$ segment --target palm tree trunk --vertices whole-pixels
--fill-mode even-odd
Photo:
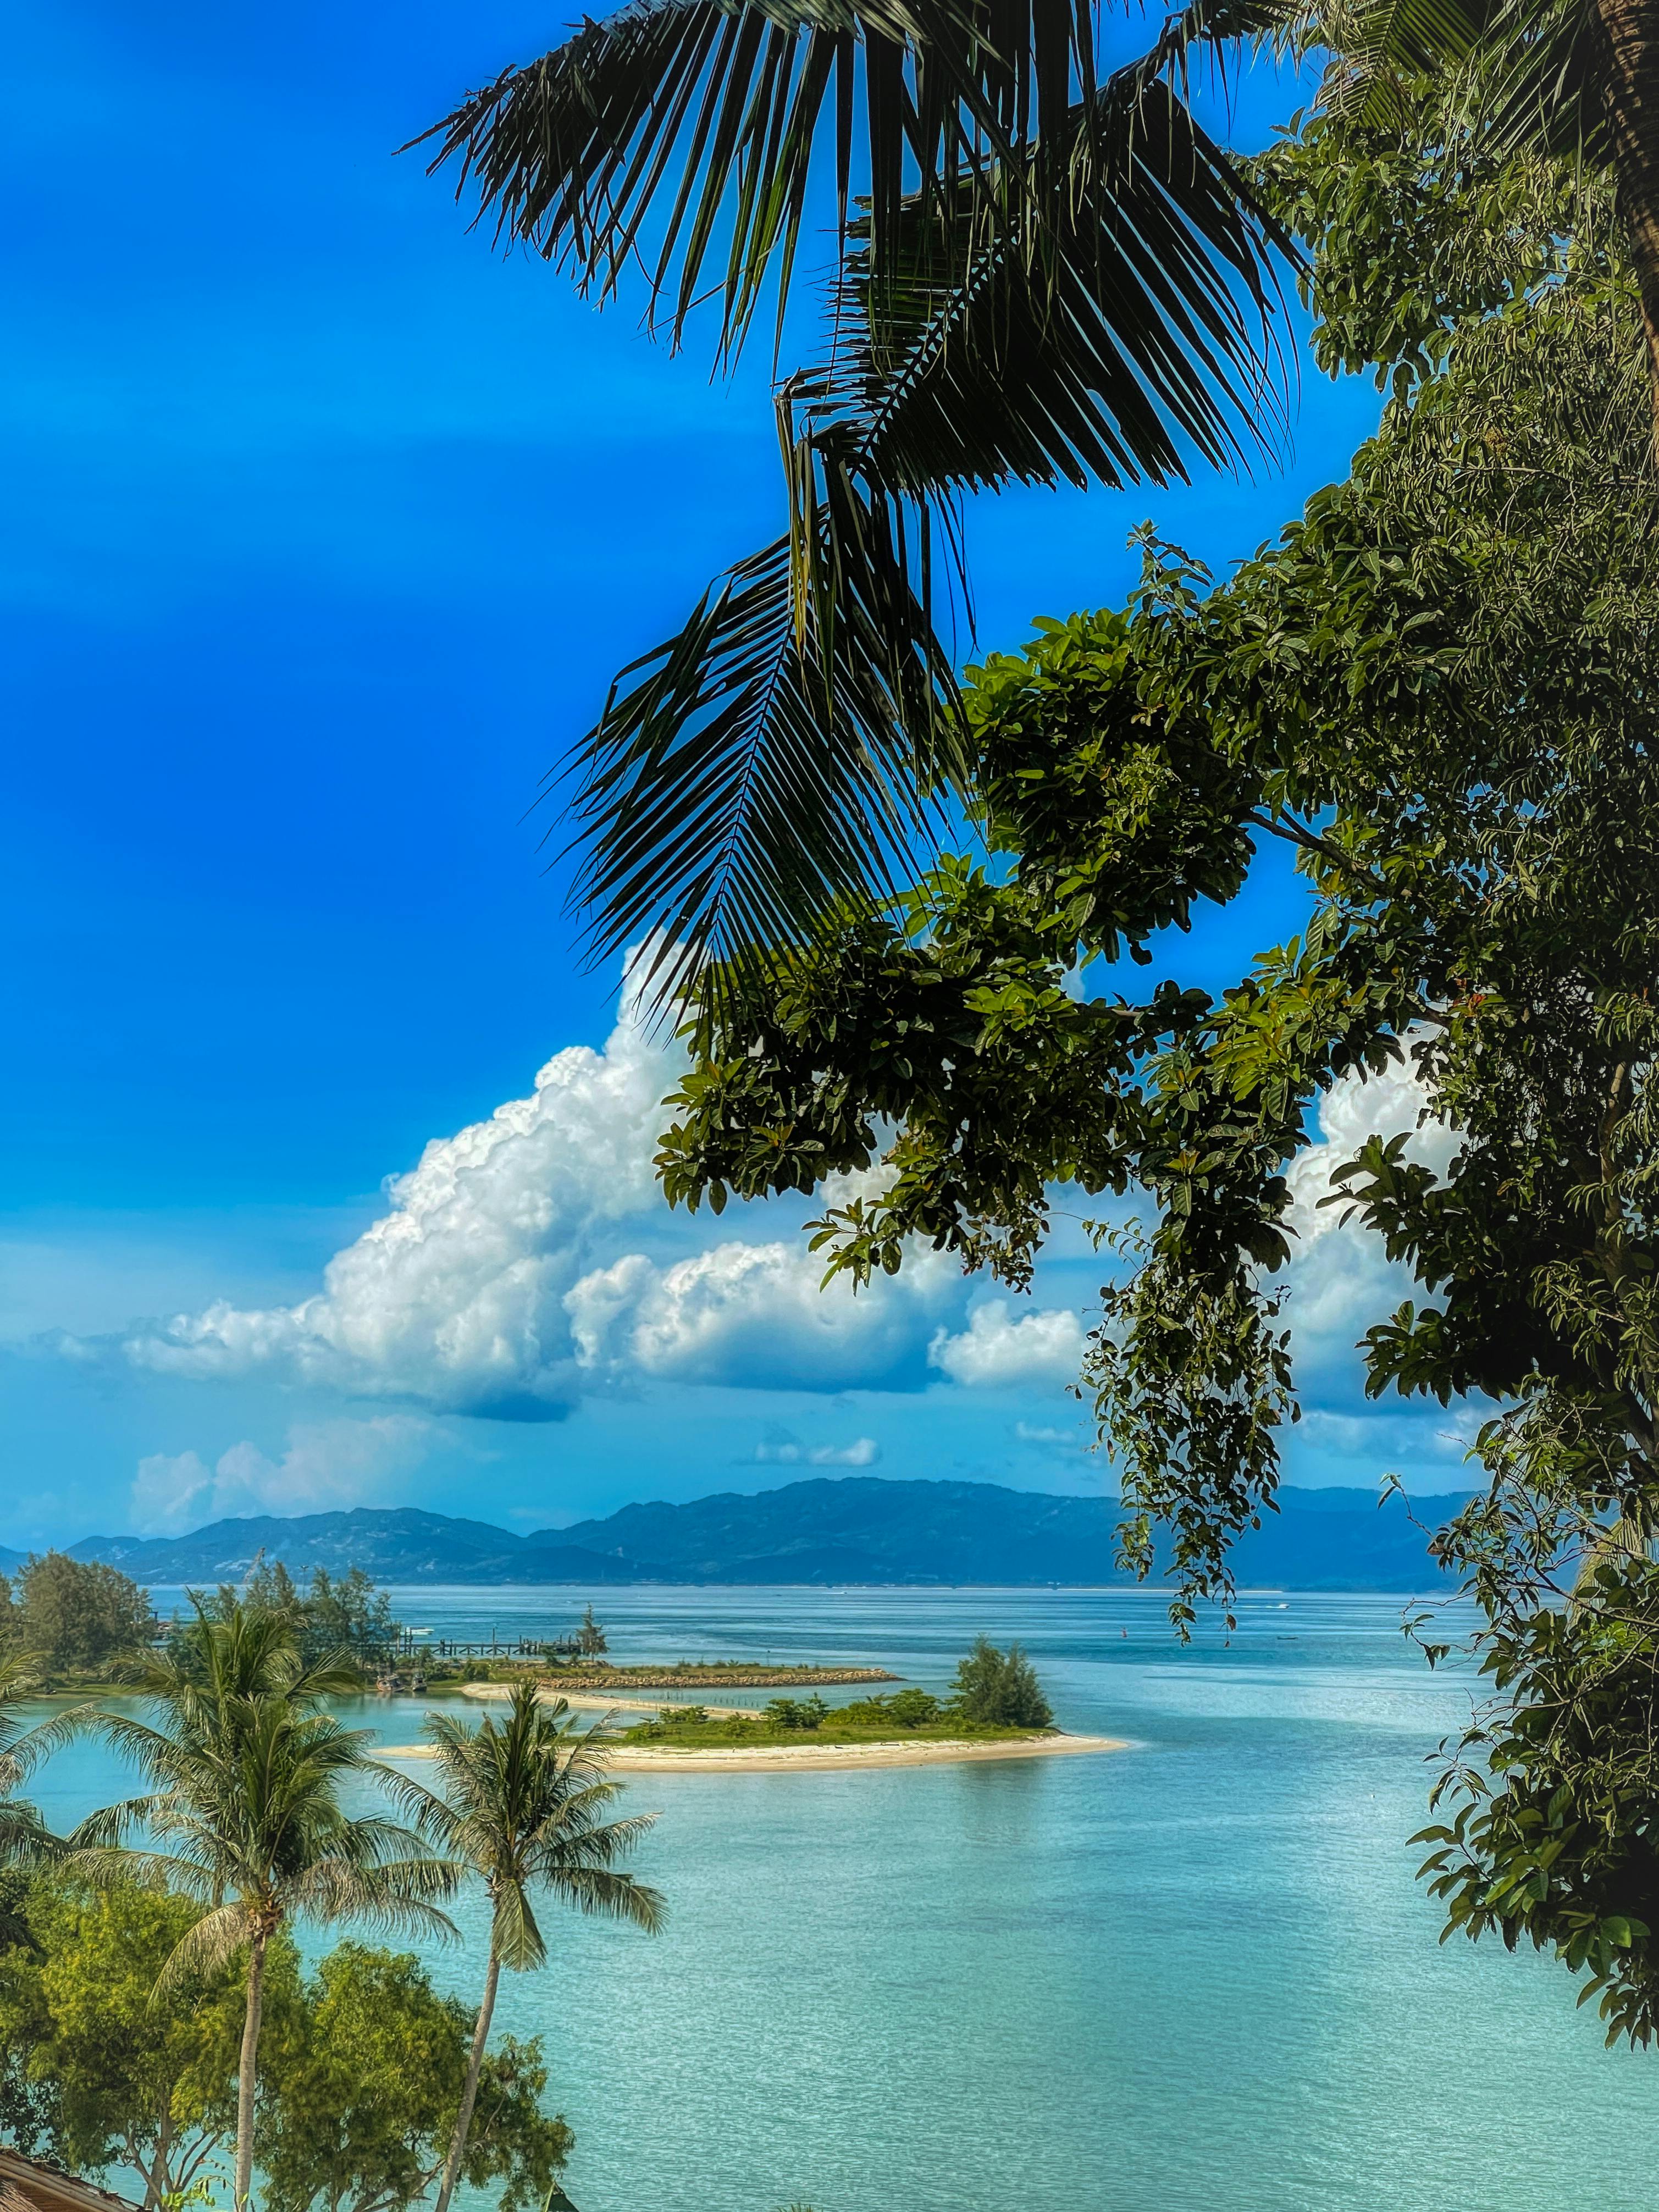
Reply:
[[[483,1996],[478,2013],[457,2122],[443,2173],[434,2212],[447,2212],[460,2170],[472,2116],[499,1980],[500,1960],[492,1948],[488,1967]]]
[[[1659,448],[1659,0],[1597,0],[1597,13],[1604,47],[1603,108],[1609,133],[1619,206],[1638,286],[1653,384],[1656,446]]]
[[[255,1930],[250,1943],[246,2011],[239,2069],[237,2130],[234,2203],[236,2212],[248,2212],[251,2188],[253,2124],[258,2053],[263,2004],[263,1985],[267,1936],[263,1928]]]

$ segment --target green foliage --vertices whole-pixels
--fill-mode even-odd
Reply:
[[[155,1715],[152,1722],[111,1712],[97,1717],[101,1733],[152,1784],[149,1792],[96,1812],[76,1830],[71,1866],[99,1885],[132,1878],[179,1893],[204,1908],[169,1954],[161,1982],[213,1975],[233,1960],[245,1960],[246,1978],[234,2197],[240,2212],[249,2198],[264,1988],[272,1940],[297,1913],[323,1925],[351,1918],[441,1935],[453,1930],[436,1901],[453,1893],[459,1869],[428,1854],[417,1836],[378,1813],[352,1814],[342,1800],[348,1784],[374,1776],[394,1781],[367,1757],[369,1732],[348,1730],[322,1708],[325,1700],[358,1686],[358,1668],[347,1658],[307,1662],[294,1616],[242,1603],[232,1591],[214,1605],[197,1599],[193,1619],[173,1645],[135,1672]]]
[[[578,1650],[580,1656],[588,1658],[604,1656],[608,1650],[608,1643],[604,1627],[596,1620],[591,1601],[586,1607],[577,1638]]]
[[[321,1568],[314,1570],[307,1589],[301,1594],[282,1561],[267,1562],[261,1552],[241,1587],[224,1583],[205,1608],[213,1616],[228,1620],[239,1607],[278,1614],[292,1626],[302,1658],[311,1665],[348,1654],[365,1672],[386,1662],[399,1634],[389,1597],[361,1567],[335,1577]],[[188,1624],[174,1623],[170,1644],[179,1656],[190,1650]]]
[[[38,2010],[31,2000],[33,1975],[40,1954],[27,1919],[32,1879],[18,1867],[0,1865],[0,2141],[24,2153],[62,2162],[60,2096],[55,2084],[32,2073],[29,2063],[34,2045]]]
[[[953,1686],[955,1705],[963,1718],[972,1724],[1046,1729],[1053,1724],[1053,1713],[1028,1656],[1017,1643],[1002,1653],[981,1635],[957,1668]]]
[[[41,1876],[23,1905],[23,1940],[0,1954],[0,2044],[33,2094],[35,2132],[56,2157],[76,2170],[97,2172],[124,2164],[144,2172],[152,2205],[193,2187],[234,2130],[236,2064],[243,2023],[241,1976],[223,1966],[205,1976],[166,1978],[163,1970],[202,1913],[187,1901],[120,1881],[100,1891]],[[290,2009],[299,1982],[292,1946],[279,1942],[270,1957],[267,2002],[277,2020]]]
[[[696,1749],[744,1745],[757,1749],[794,1743],[805,1734],[824,1746],[868,1744],[915,1735],[927,1741],[946,1741],[981,1733],[1012,1735],[1049,1726],[1053,1718],[1028,1662],[1016,1645],[1006,1658],[982,1640],[958,1670],[957,1694],[947,1702],[915,1686],[831,1706],[820,1698],[770,1699],[761,1713],[713,1717],[702,1706],[666,1706],[653,1719],[627,1730],[629,1742]],[[961,1695],[963,1676],[973,1673],[975,1693],[970,1701]]]
[[[1167,1541],[1182,1625],[1202,1601],[1230,1599],[1229,1545],[1273,1506],[1283,1427],[1297,1415],[1284,1271],[1297,1233],[1287,1173],[1322,1095],[1341,1078],[1408,1066],[1453,1142],[1433,1167],[1408,1138],[1375,1134],[1338,1169],[1331,1205],[1374,1231],[1413,1288],[1370,1316],[1361,1345],[1370,1392],[1489,1401],[1477,1446],[1491,1493],[1438,1539],[1440,1557],[1480,1601],[1497,1705],[1446,1774],[1434,1876],[1458,1926],[1550,1943],[1601,1992],[1609,2025],[1641,2040],[1659,2031],[1650,1836],[1659,1830],[1659,1775],[1646,1763],[1650,1551],[1659,1520],[1659,518],[1642,319],[1599,181],[1458,135],[1451,107],[1418,88],[1390,124],[1318,118],[1263,161],[1264,187],[1315,247],[1309,286],[1328,360],[1385,370],[1397,393],[1352,470],[1224,586],[1149,538],[1142,586],[1127,609],[1044,625],[1027,652],[970,672],[968,699],[994,872],[957,860],[935,869],[882,915],[848,916],[763,993],[734,974],[703,992],[687,1024],[693,1060],[659,1157],[666,1194],[681,1202],[821,1186],[830,1172],[887,1162],[884,1194],[827,1212],[811,1231],[830,1267],[862,1283],[924,1241],[1022,1284],[1047,1228],[1049,1184],[1133,1197],[1083,1378],[1122,1479],[1125,1557],[1144,1571]],[[1310,924],[1212,1000],[1183,977],[1177,928],[1199,899],[1225,900],[1266,837],[1290,845],[1310,892]],[[1155,969],[1138,997],[1085,996],[1070,978],[1121,949]]]
[[[425,2192],[441,2167],[459,2108],[474,2022],[464,2004],[438,1996],[416,1958],[347,1942],[323,1959],[283,2031],[273,2034],[256,2141],[270,2212],[402,2212]],[[574,2140],[562,2118],[544,2115],[538,2101],[546,2082],[539,2042],[508,2040],[484,2063],[463,2173],[472,2187],[496,2186],[502,2212],[520,2212],[544,2199],[556,2180]]]
[[[984,486],[1164,481],[1274,441],[1281,420],[1273,351],[1275,254],[1288,243],[1185,100],[1189,67],[1283,18],[1279,0],[1177,9],[1143,55],[1104,70],[1095,11],[1046,0],[1006,21],[936,0],[866,0],[832,20],[811,0],[646,0],[581,28],[528,68],[507,70],[428,133],[506,239],[532,241],[607,296],[630,263],[667,299],[678,337],[714,250],[725,256],[723,344],[736,349],[770,282],[782,317],[814,178],[827,167],[838,192],[829,357],[792,375],[775,393],[784,465],[782,532],[712,585],[679,633],[623,671],[575,764],[577,831],[594,849],[581,890],[601,950],[656,937],[651,974],[678,982],[717,951],[752,974],[773,938],[811,936],[827,912],[887,896],[940,824],[939,793],[966,789],[971,770],[950,641],[935,619],[943,570],[963,568],[958,501]]]
[[[78,1562],[60,1552],[32,1556],[18,1576],[13,1599],[15,1642],[48,1679],[107,1674],[112,1663],[127,1658],[149,1646],[154,1623],[147,1594],[132,1579],[106,1564]]]
[[[838,1710],[837,1719],[852,1727],[892,1728],[908,1730],[927,1726],[939,1720],[945,1711],[940,1700],[931,1693],[911,1686],[896,1692],[850,1701]]]
[[[764,1708],[765,1717],[775,1728],[792,1731],[812,1731],[821,1727],[830,1710],[821,1696],[815,1692],[805,1700],[785,1697],[769,1700]]]
[[[391,1650],[398,1632],[388,1594],[377,1589],[370,1577],[361,1568],[352,1567],[345,1575],[332,1578],[321,1568],[315,1571],[301,1604],[302,1628],[301,1650],[309,1660],[341,1650],[351,1652],[362,1663],[371,1664]]]

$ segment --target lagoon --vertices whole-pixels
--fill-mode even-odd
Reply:
[[[638,1869],[669,1895],[671,1923],[660,1938],[559,1915],[544,1974],[503,1981],[498,2028],[544,2036],[555,2100],[578,2134],[566,2185],[581,2212],[771,2212],[799,2200],[826,2212],[1649,2212],[1659,2199],[1659,2055],[1608,2051],[1567,1974],[1547,1960],[1438,1942],[1439,1914],[1413,1880],[1432,1747],[1468,1717],[1471,1680],[1430,1674],[1401,1638],[1396,1600],[1272,1593],[1243,1598],[1237,1633],[1175,1644],[1158,1595],[1137,1591],[627,1589],[594,1593],[617,1658],[867,1659],[938,1689],[975,1633],[1026,1643],[1066,1729],[1133,1740],[1112,1756],[849,1772],[654,1777],[629,1782],[627,1808],[662,1814]],[[575,1619],[585,1591],[424,1588],[393,1593],[401,1619],[453,1638],[556,1632]],[[33,1794],[62,1823],[128,1786],[106,1753],[86,1745],[54,1761]],[[483,1908],[475,1897],[462,1909],[468,1948],[432,1954],[435,1978],[471,1998],[482,1970]],[[419,1701],[364,1699],[356,1712],[390,1745],[419,1736]]]

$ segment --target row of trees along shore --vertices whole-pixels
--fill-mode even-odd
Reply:
[[[310,1650],[305,1612],[222,1590],[124,1671],[145,1713],[77,1704],[25,1730],[16,1709],[36,1686],[26,1657],[0,1656],[0,2135],[93,2171],[125,2164],[145,2174],[147,2212],[191,2200],[222,2145],[234,2146],[233,2203],[246,2212],[258,2163],[270,2212],[399,2212],[436,2185],[436,2212],[446,2212],[458,2183],[497,2183],[506,2212],[547,2201],[572,2142],[564,2121],[541,2110],[546,2075],[538,2039],[489,2041],[501,1970],[531,1971],[545,1960],[539,1897],[653,1931],[662,1923],[661,1896],[623,1867],[655,1816],[617,1818],[602,1749],[520,1682],[499,1717],[430,1721],[434,1789],[374,1760],[369,1732],[344,1727],[328,1702],[363,1688],[361,1657],[349,1648]],[[293,1939],[296,1922],[454,1941],[448,1906],[469,1883],[481,1884],[491,1912],[481,2002],[475,2011],[436,1994],[416,1956],[343,1942],[307,1974]],[[94,1733],[139,1771],[146,1788],[57,1836],[21,1790],[45,1759],[81,1734]],[[375,1785],[387,1809],[355,1810],[363,1784]]]
[[[657,1164],[674,1203],[810,1191],[885,1158],[879,1195],[827,1203],[812,1242],[855,1285],[929,1246],[1024,1287],[1061,1183],[1128,1200],[1083,1381],[1124,1489],[1127,1556],[1145,1571],[1168,1531],[1182,1631],[1202,1601],[1231,1601],[1230,1545],[1273,1506],[1285,1428],[1299,1417],[1285,1265],[1332,1218],[1304,1215],[1289,1170],[1334,1084],[1402,1069],[1415,1081],[1429,1139],[1380,1129],[1333,1164],[1329,1199],[1392,1263],[1354,1278],[1366,1390],[1480,1407],[1465,1432],[1486,1487],[1434,1545],[1476,1607],[1492,1702],[1442,1764],[1424,1869],[1454,1929],[1551,1948],[1598,1998],[1609,2039],[1659,2033],[1659,24],[1633,0],[1199,0],[1164,17],[1139,58],[1104,68],[1098,10],[1074,1],[636,0],[468,97],[428,135],[434,161],[506,241],[535,248],[605,299],[637,270],[676,340],[709,297],[727,362],[770,299],[780,345],[823,179],[839,251],[824,358],[779,382],[783,533],[713,586],[680,633],[622,672],[567,784],[594,949],[653,945],[646,990],[682,1021],[690,1061]],[[1300,289],[1322,368],[1373,373],[1389,403],[1351,473],[1224,582],[1146,532],[1144,578],[1125,606],[1060,618],[964,675],[937,618],[960,576],[963,495],[1011,483],[1119,486],[1271,453],[1287,418],[1275,362],[1288,283]],[[1324,69],[1316,93],[1264,154],[1245,161],[1217,145],[1186,100],[1193,74],[1255,43]],[[1277,844],[1305,879],[1307,926],[1213,993],[1181,951],[1195,908],[1237,900],[1261,851]]]

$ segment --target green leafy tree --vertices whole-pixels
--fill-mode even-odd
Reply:
[[[764,1708],[765,1717],[778,1727],[808,1731],[818,1729],[829,1714],[830,1709],[820,1695],[816,1692],[804,1700],[786,1697],[769,1700]]]
[[[844,911],[835,941],[795,950],[763,988],[737,968],[699,994],[688,1033],[694,1060],[659,1159],[668,1196],[685,1203],[819,1188],[829,1174],[888,1161],[884,1194],[830,1209],[811,1232],[830,1268],[861,1283],[925,1241],[1023,1286],[1047,1232],[1055,1183],[1130,1201],[1085,1377],[1122,1480],[1128,1560],[1173,1567],[1177,1620],[1230,1594],[1229,1544],[1273,1506],[1283,1430],[1297,1415],[1284,1270],[1300,1228],[1287,1176],[1316,1103],[1336,1081],[1406,1067],[1444,1135],[1429,1158],[1412,1135],[1375,1134],[1338,1169],[1331,1202],[1370,1229],[1409,1280],[1377,1307],[1360,1344],[1370,1391],[1480,1402],[1486,1493],[1436,1539],[1437,1553],[1480,1602],[1495,1706],[1449,1761],[1428,1870],[1458,1928],[1551,1947],[1599,1993],[1610,2034],[1659,2033],[1659,1765],[1653,1685],[1659,1515],[1659,1217],[1655,1212],[1659,781],[1659,514],[1641,307],[1603,181],[1465,148],[1430,101],[1358,161],[1354,133],[1322,122],[1274,156],[1267,186],[1309,236],[1322,343],[1380,368],[1396,394],[1353,470],[1224,586],[1150,540],[1143,586],[1127,607],[1043,624],[1030,647],[972,671],[965,700],[994,876],[968,857],[940,865],[884,914]],[[1203,902],[1228,902],[1267,839],[1293,849],[1310,898],[1308,927],[1214,998],[1182,974],[1179,935]],[[1075,971],[1129,956],[1108,983],[1140,988],[1078,992]]]
[[[1649,361],[1649,410],[1659,424],[1659,40],[1644,0],[1362,0],[1298,9],[1279,34],[1302,54],[1322,53],[1328,62],[1318,107],[1341,131],[1359,165],[1405,138],[1426,94],[1444,119],[1437,148],[1441,178],[1461,184],[1475,169],[1511,188],[1522,173],[1572,168],[1601,178],[1621,255],[1634,276],[1635,300]],[[1474,281],[1489,283],[1503,270],[1508,240],[1469,225],[1460,257]],[[1390,252],[1423,207],[1395,207],[1401,227],[1382,248]],[[1484,276],[1478,273],[1481,246],[1498,246]],[[1431,194],[1446,211],[1447,194]]]
[[[849,1701],[836,1717],[855,1725],[893,1725],[908,1729],[933,1724],[945,1716],[941,1701],[931,1693],[912,1686],[891,1693]]]
[[[332,1577],[323,1569],[316,1569],[299,1607],[303,1623],[302,1646],[308,1658],[341,1650],[349,1652],[365,1665],[371,1665],[387,1656],[397,1638],[398,1626],[392,1615],[390,1598],[362,1569],[355,1566],[343,1576]]]
[[[422,2196],[443,2169],[467,2076],[474,2020],[457,2000],[438,1996],[417,1958],[343,1943],[321,1961],[295,2014],[274,2039],[255,2144],[270,2212],[402,2212]],[[563,2120],[544,2114],[539,2101],[546,2082],[539,2042],[507,2039],[482,2065],[461,2175],[475,2189],[495,2185],[503,2212],[541,2204],[556,2185],[574,2140]]]
[[[249,1606],[279,1613],[300,1614],[303,1602],[286,1565],[282,1560],[269,1561],[262,1549],[257,1555],[242,1586],[240,1595],[243,1602]]]
[[[953,1704],[966,1722],[978,1725],[1045,1728],[1051,1726],[1054,1716],[1029,1658],[1017,1643],[1003,1653],[981,1635],[958,1665],[953,1684]]]
[[[108,1565],[77,1561],[58,1551],[30,1557],[16,1582],[17,1626],[22,1645],[49,1675],[83,1675],[107,1670],[110,1664],[148,1648],[155,1630],[148,1595],[131,1578]]]
[[[202,1916],[199,1906],[123,1881],[100,1890],[41,1878],[27,1900],[27,1940],[0,1957],[0,2042],[18,2056],[22,2073],[49,2099],[54,2154],[76,2170],[96,2172],[123,2164],[144,2174],[146,2211],[172,2203],[196,2184],[235,2129],[237,2067],[244,2010],[240,1974],[227,1965],[204,1978],[164,1977],[168,1960]],[[279,2018],[292,2006],[299,1977],[291,1945],[277,1942],[267,1964],[266,2009]]]
[[[154,1723],[107,1712],[98,1722],[110,1743],[150,1781],[150,1791],[94,1814],[75,1832],[72,1867],[97,1882],[137,1879],[175,1891],[204,1908],[169,1954],[161,1980],[211,1976],[234,1959],[243,1962],[245,2000],[239,2059],[234,2202],[240,2211],[249,2203],[259,2043],[270,1942],[296,1914],[325,1924],[350,1918],[450,1936],[454,1929],[436,1902],[453,1893],[459,1869],[424,1851],[416,1835],[380,1814],[350,1814],[342,1803],[342,1790],[361,1778],[396,1779],[368,1759],[369,1732],[347,1730],[321,1708],[323,1699],[357,1686],[358,1670],[346,1655],[307,1663],[291,1618],[236,1603],[216,1616],[198,1601],[183,1658],[170,1653],[149,1660],[134,1676],[156,1715]],[[137,1832],[143,1847],[121,1848]]]
[[[473,1728],[447,1714],[428,1723],[441,1796],[404,1783],[404,1801],[447,1858],[467,1865],[483,1881],[492,1908],[489,1958],[460,2103],[436,2201],[436,2212],[446,2212],[467,2155],[501,1971],[528,1972],[546,1963],[546,1944],[535,1911],[537,1894],[654,1933],[662,1922],[660,1894],[617,1867],[647,1834],[655,1815],[607,1820],[622,1786],[605,1775],[605,1750],[593,1735],[566,1728],[564,1700],[544,1706],[533,1682],[516,1683],[501,1723],[490,1715]]]
[[[28,1925],[27,1909],[33,1879],[19,1866],[0,1864],[0,2140],[28,2155],[44,2155],[61,2160],[59,2101],[55,2086],[33,2074],[28,2064],[34,2043],[32,1972],[40,1954]]]
[[[608,1650],[608,1643],[604,1627],[596,1620],[591,1601],[586,1607],[578,1631],[577,1642],[579,1654],[585,1658],[604,1656]]]

